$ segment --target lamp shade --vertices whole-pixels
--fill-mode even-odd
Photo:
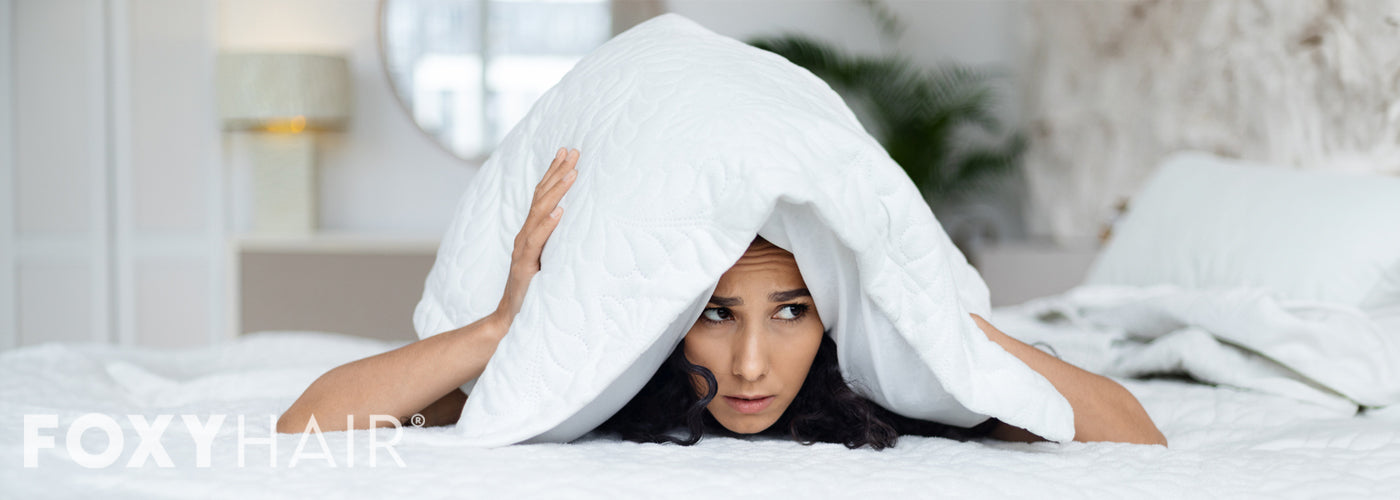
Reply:
[[[220,53],[218,61],[217,81],[220,119],[225,130],[278,129],[294,132],[304,130],[342,130],[347,125],[351,111],[350,77],[348,63],[343,57],[327,55],[288,53]]]

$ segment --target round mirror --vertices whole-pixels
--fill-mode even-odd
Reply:
[[[583,56],[613,36],[613,2],[609,0],[381,0],[379,29],[381,55],[393,90],[416,124],[439,144],[463,160],[482,161],[546,90],[553,86]]]

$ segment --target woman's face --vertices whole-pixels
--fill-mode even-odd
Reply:
[[[717,395],[707,408],[717,421],[732,432],[748,434],[760,432],[776,422],[796,396],[812,364],[824,333],[821,320],[791,253],[759,238],[721,278],[705,310],[684,338],[684,354],[690,362],[709,368],[718,382]],[[692,374],[691,383],[703,397],[704,379]]]

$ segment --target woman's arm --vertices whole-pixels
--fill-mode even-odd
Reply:
[[[1068,401],[1073,408],[1076,441],[1107,441],[1167,445],[1166,439],[1134,396],[1119,384],[1110,379],[1088,372],[1008,336],[977,315],[972,313],[973,319],[989,338],[1047,379]],[[1042,438],[1023,429],[1000,422],[991,434],[994,438],[1017,441],[1042,441]]]
[[[353,417],[354,429],[369,428],[371,415],[390,415],[402,422],[421,410],[430,409],[436,411],[424,411],[425,425],[439,425],[456,422],[447,407],[453,400],[464,401],[457,387],[479,376],[509,325],[491,315],[464,327],[429,337],[397,349],[346,364],[331,370],[316,380],[281,417],[277,424],[278,432],[304,432],[313,415],[321,431],[347,430],[347,417]]]
[[[496,311],[482,319],[458,329],[434,335],[397,349],[337,367],[318,378],[281,417],[277,424],[277,432],[305,432],[313,416],[321,431],[347,430],[349,417],[353,417],[353,429],[369,428],[371,415],[389,415],[403,422],[416,413],[423,413],[426,426],[456,423],[466,397],[457,387],[480,376],[520,308],[531,278],[540,271],[540,257],[543,247],[562,217],[562,209],[558,204],[577,176],[576,166],[580,151],[561,148],[538,185],[523,226],[515,238],[510,268],[503,295]]]

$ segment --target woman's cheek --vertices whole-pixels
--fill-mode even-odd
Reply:
[[[702,333],[698,335],[688,335],[684,341],[684,350],[686,358],[692,363],[707,368],[719,378],[717,374],[722,372],[725,367],[719,366],[722,357],[714,354],[724,352],[725,346],[725,339],[721,336]]]

